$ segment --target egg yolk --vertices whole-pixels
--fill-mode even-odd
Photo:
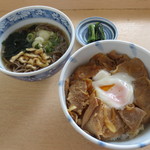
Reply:
[[[100,90],[101,89],[105,91],[107,91],[115,85],[116,84],[114,84],[110,85],[100,86]]]

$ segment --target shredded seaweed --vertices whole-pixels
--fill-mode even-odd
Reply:
[[[27,34],[28,34],[26,30],[24,30],[20,32],[15,32],[9,35],[7,39],[3,42],[3,45],[5,48],[4,54],[3,54],[6,59],[8,60],[13,56],[14,56],[20,52],[21,51],[25,51],[26,48],[31,47],[31,43],[26,40]]]

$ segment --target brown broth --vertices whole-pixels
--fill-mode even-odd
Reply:
[[[28,25],[27,25],[20,28],[16,30],[7,37],[5,41],[3,41],[3,48],[2,52],[4,63],[7,68],[12,71],[19,72],[26,72],[35,71],[35,70],[30,69],[26,69],[25,64],[20,63],[16,62],[15,63],[10,61],[12,57],[17,55],[18,54],[22,51],[26,52],[26,48],[31,48],[33,47],[33,43],[38,36],[37,37],[37,32],[41,30],[47,31],[51,33],[53,33],[49,40],[44,41],[41,45],[39,43],[33,48],[38,49],[43,49],[44,53],[50,57],[50,61],[49,65],[55,62],[65,53],[68,48],[69,44],[69,40],[66,34],[63,30],[59,28],[54,25],[46,23],[36,23]],[[35,36],[34,41],[30,42],[27,39],[27,37],[29,33],[33,33]],[[42,68],[43,67],[37,67],[36,71]],[[44,42],[49,44],[45,45],[47,44],[44,45]],[[19,68],[18,66],[19,64]]]

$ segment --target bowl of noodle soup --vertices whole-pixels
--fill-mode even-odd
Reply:
[[[28,7],[20,8],[13,11],[7,14],[0,18],[0,38],[1,42],[0,47],[1,52],[0,53],[0,70],[4,73],[15,78],[28,81],[32,81],[41,80],[45,78],[49,77],[53,75],[61,69],[68,58],[73,48],[75,38],[74,27],[69,17],[59,10],[51,7],[45,6],[30,6]]]
[[[149,75],[150,69],[149,62],[150,52],[142,47],[130,42],[115,40],[106,40],[104,41],[100,41],[84,46],[74,53],[66,63],[61,73],[59,83],[59,96],[62,109],[67,119],[74,129],[87,139],[92,142],[106,148],[122,150],[120,149],[134,149],[146,146],[150,144],[149,133],[150,135],[150,126],[149,128],[150,116],[149,92],[150,84]]]

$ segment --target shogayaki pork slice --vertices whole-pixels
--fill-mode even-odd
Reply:
[[[125,129],[125,125],[121,118],[120,117],[117,111],[113,108],[111,108],[106,105],[104,105],[104,119],[105,127],[104,125],[103,130],[102,139],[107,140],[112,140],[120,138],[120,135],[121,137],[123,133],[124,135]]]
[[[134,81],[134,85],[135,91],[134,89],[135,93],[134,91],[135,102],[134,100],[135,105],[136,105],[140,108],[142,109],[147,113],[144,119],[144,122],[150,122],[150,81],[149,79],[145,77],[141,77]]]
[[[89,101],[89,105],[84,114],[82,120],[81,128],[85,127],[84,126],[89,120],[91,116],[96,108],[97,106],[98,108],[99,102],[99,98],[98,100],[95,96],[95,92],[93,92],[90,96]]]
[[[88,63],[88,64],[83,65],[78,67],[75,71],[72,76],[72,78],[77,79],[79,79],[90,78],[94,76],[99,72],[100,68],[100,66],[96,66],[98,65]]]
[[[121,117],[124,122],[131,130],[135,130],[140,127],[144,117],[146,114],[146,112],[141,109],[137,107],[127,107],[123,110],[119,110],[119,113]]]
[[[91,116],[88,122],[85,124],[84,129],[86,130],[92,135],[98,138],[99,139],[110,140],[118,137],[124,133],[124,123],[121,119],[119,115],[115,110],[108,107],[108,106],[101,102],[99,106],[97,107]]]
[[[102,132],[104,124],[104,119],[103,110],[100,104],[97,108],[96,106],[96,108],[86,124],[84,124],[83,129],[87,131],[93,136],[98,137],[96,138],[101,139]]]
[[[130,60],[131,59],[127,56],[129,55],[124,54],[120,54],[118,53],[114,50],[107,54],[108,57],[114,61],[116,65],[118,65],[122,63]]]
[[[89,95],[87,91],[87,84],[85,80],[74,80],[71,84],[69,90],[67,100],[69,103],[68,109],[71,110],[72,110],[78,113],[79,114],[81,114],[83,109],[84,109],[89,102],[88,103],[89,97]]]
[[[113,71],[113,74],[119,72],[123,72],[127,73],[136,79],[137,78],[145,76],[147,77],[148,75],[147,69],[145,68],[144,64],[141,60],[137,58],[134,58],[130,60],[120,64],[120,65],[117,66],[116,70]]]
[[[96,65],[101,67],[103,69],[110,71],[115,69],[116,67],[115,62],[106,55],[106,54],[99,53],[95,55],[90,59],[90,63],[92,64],[96,64]]]

